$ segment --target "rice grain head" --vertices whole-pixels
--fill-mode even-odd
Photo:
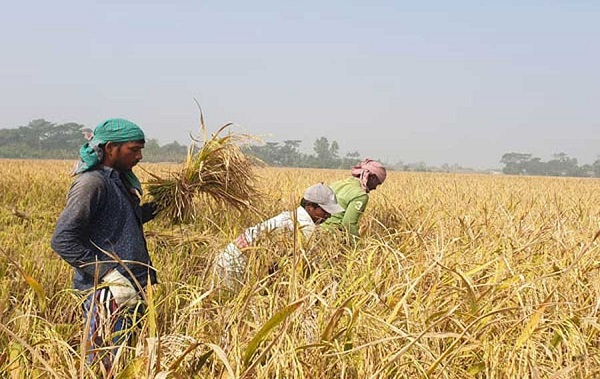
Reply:
[[[202,116],[201,118],[203,140],[192,137],[192,142],[189,147],[186,160],[183,164],[181,170],[169,173],[164,177],[149,173],[152,178],[147,184],[148,193],[154,200],[161,215],[175,223],[182,223],[194,221],[197,215],[197,210],[194,199],[204,196],[208,196],[219,203],[232,206],[239,210],[251,209],[253,203],[261,199],[262,195],[257,188],[254,167],[262,165],[261,161],[244,154],[240,146],[258,138],[249,135],[230,132],[224,135],[233,124],[229,123],[219,128],[210,138],[206,138],[206,130]]]

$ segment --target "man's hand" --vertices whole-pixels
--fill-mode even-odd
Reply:
[[[133,286],[131,282],[118,271],[115,269],[103,277],[102,281],[109,286],[109,289],[113,296],[118,306],[133,307],[140,299],[139,294]]]
[[[237,247],[241,249],[249,247],[249,243],[244,233],[241,234],[241,235],[237,237],[234,241],[234,243]]]
[[[159,214],[160,210],[158,207],[157,203],[155,201],[151,201],[141,205],[142,214],[142,218],[143,222],[147,222],[152,220]]]

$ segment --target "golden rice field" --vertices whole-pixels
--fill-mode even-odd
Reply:
[[[149,292],[149,306],[135,346],[122,357],[117,378],[600,378],[600,237],[600,179],[583,179],[391,172],[386,183],[373,193],[361,225],[363,240],[356,246],[347,245],[341,237],[322,231],[309,241],[295,243],[293,237],[285,235],[262,241],[251,253],[247,284],[239,295],[225,300],[215,288],[210,261],[245,228],[295,206],[304,188],[319,181],[330,182],[347,177],[346,171],[259,168],[259,186],[267,200],[257,205],[262,214],[244,213],[201,199],[199,216],[194,224],[174,226],[158,219],[145,225],[149,247],[161,282]],[[48,247],[55,221],[64,205],[72,162],[0,160],[0,378],[95,378],[94,367],[86,367],[81,348],[83,322],[76,296],[71,290],[71,269]],[[148,171],[159,172],[167,166],[142,164]],[[278,269],[268,274],[275,263]]]

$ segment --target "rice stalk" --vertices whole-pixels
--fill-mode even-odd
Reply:
[[[169,173],[165,178],[155,174],[149,173],[152,178],[147,183],[147,189],[161,215],[175,223],[182,223],[196,220],[198,210],[196,199],[208,196],[221,204],[229,205],[239,210],[252,209],[252,203],[263,197],[256,186],[253,168],[261,163],[258,160],[243,153],[239,146],[255,138],[249,135],[229,132],[225,135],[223,134],[234,124],[228,123],[220,127],[210,138],[206,138],[206,127],[201,113],[201,127],[203,134],[203,140],[192,137],[192,142],[189,147],[186,160],[179,171]]]

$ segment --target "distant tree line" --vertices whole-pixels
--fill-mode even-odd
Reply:
[[[85,143],[84,133],[92,131],[83,125],[75,123],[57,124],[41,119],[31,121],[28,125],[7,129],[0,129],[0,158],[18,158],[27,159],[31,158],[42,159],[77,159],[80,147]],[[156,139],[148,139],[145,144],[144,155],[144,161],[151,162],[176,162],[184,159],[187,152],[187,147],[175,141],[171,143],[160,146]]]
[[[28,125],[12,128],[0,129],[0,158],[37,159],[77,159],[80,147],[86,142],[84,135],[93,130],[77,123],[56,124],[42,119],[32,120]],[[351,152],[340,158],[339,146],[336,140],[330,143],[327,138],[321,137],[314,141],[314,155],[300,153],[299,148],[302,140],[287,140],[282,143],[276,142],[269,142],[259,145],[251,145],[242,147],[246,154],[255,156],[271,166],[334,168],[349,168],[356,164],[361,158],[358,152]],[[147,139],[143,153],[145,162],[180,162],[186,158],[188,147],[175,141],[171,143],[160,146],[157,139]]]
[[[577,158],[571,158],[566,154],[561,152],[553,155],[551,160],[545,161],[528,153],[519,153],[511,152],[503,155],[500,162],[504,165],[502,170],[504,174],[521,175],[565,176],[576,177],[600,177],[600,158],[591,164],[578,165]]]
[[[357,164],[361,158],[359,153],[355,151],[348,153],[343,157],[340,157],[339,149],[339,145],[336,140],[331,142],[325,137],[321,137],[315,140],[313,147],[314,155],[303,153],[299,149],[302,140],[286,140],[282,142],[267,142],[261,145],[253,145],[244,147],[244,151],[248,154],[256,157],[271,166],[294,167],[327,168],[349,168]]]
[[[0,158],[77,159],[80,146],[85,143],[84,134],[92,130],[78,123],[56,124],[42,119],[32,120],[28,125],[15,128],[0,129]],[[301,140],[286,140],[282,142],[267,142],[263,144],[243,146],[245,153],[255,156],[271,166],[329,168],[350,168],[363,158],[358,152],[354,151],[341,156],[339,144],[324,137],[315,139],[313,146],[314,154],[301,153],[300,148]],[[503,155],[500,161],[504,166],[501,171],[505,174],[586,177],[600,177],[600,158],[591,164],[578,165],[578,161],[564,153],[554,154],[550,160],[545,161],[528,153],[511,152]],[[161,146],[156,139],[147,139],[144,151],[144,162],[179,162],[185,159],[188,147],[175,141]],[[429,167],[423,162],[408,164],[400,162],[396,164],[385,164],[391,169],[406,171],[428,171],[467,172],[471,170],[455,165],[450,166],[446,164],[441,167]]]

